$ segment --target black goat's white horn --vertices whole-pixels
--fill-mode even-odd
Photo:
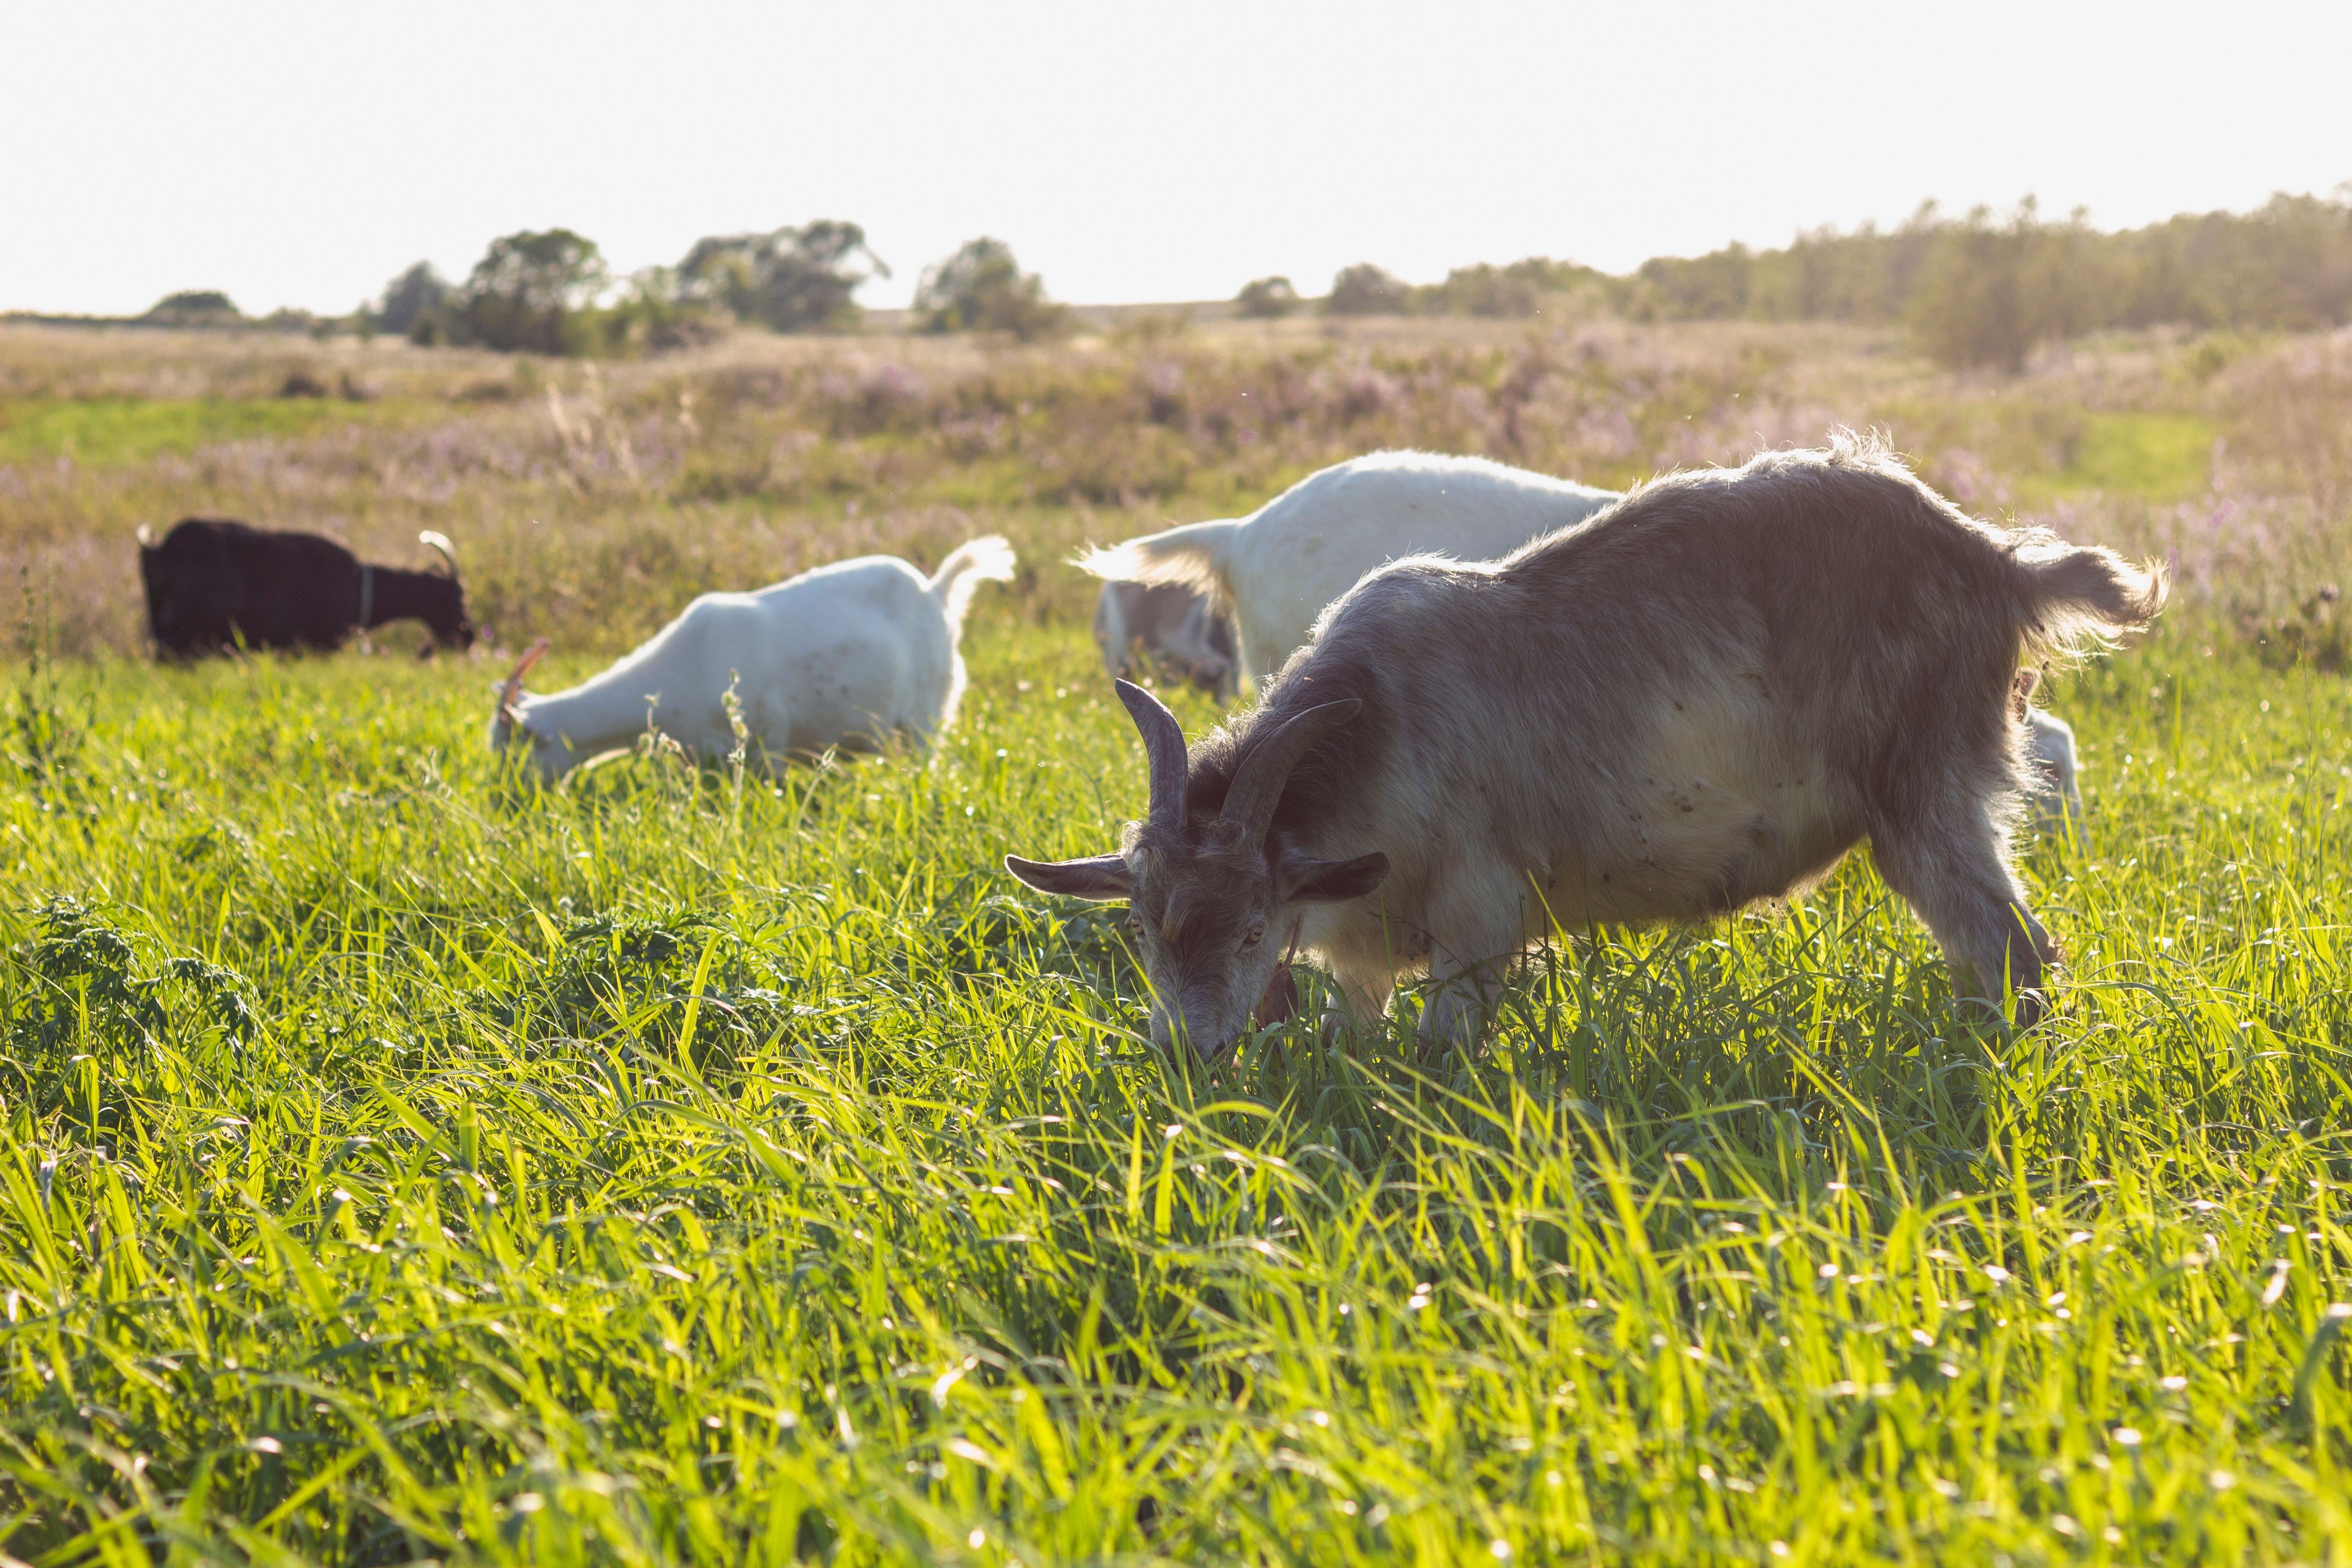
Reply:
[[[1270,826],[1272,816],[1293,769],[1315,743],[1354,718],[1364,706],[1360,699],[1349,699],[1321,705],[1295,715],[1247,752],[1235,773],[1222,812],[1227,821],[1242,824],[1250,839],[1261,838]]]
[[[1180,723],[1170,710],[1150,693],[1123,679],[1113,682],[1118,695],[1129,712],[1143,740],[1148,759],[1150,785],[1150,817],[1152,823],[1181,831],[1184,818],[1184,798],[1188,771],[1187,750]]]
[[[424,530],[418,536],[420,543],[438,553],[446,564],[450,575],[454,578],[459,574],[452,542],[446,534],[435,530]]]

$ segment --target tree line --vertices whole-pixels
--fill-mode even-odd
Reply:
[[[1981,206],[1954,217],[1926,203],[1896,228],[1801,233],[1788,247],[1757,250],[1735,244],[1696,258],[1655,258],[1622,277],[1543,258],[1457,269],[1441,284],[1414,288],[1368,264],[1341,270],[1322,307],[1334,314],[1600,315],[1643,321],[1842,321],[1908,327],[1933,356],[1951,366],[2020,369],[2037,344],[2101,330],[2177,323],[2205,329],[2312,330],[2352,321],[2352,183],[2327,198],[2281,194],[2251,213],[2186,214],[2135,230],[2100,232],[2080,208],[2062,221],[2045,219],[2030,195],[2003,216]],[[1271,278],[1243,290],[1243,309],[1276,315],[1289,308],[1287,280]]]
[[[2186,215],[2131,231],[2097,231],[2083,211],[2049,221],[2030,195],[2006,215],[1981,206],[1954,217],[1928,202],[1895,228],[1817,229],[1770,250],[1734,244],[1696,258],[1657,258],[1622,276],[1546,257],[1456,268],[1441,283],[1411,286],[1370,262],[1340,269],[1320,300],[1306,299],[1285,276],[1252,280],[1234,300],[1241,315],[1269,319],[1311,310],[1333,316],[1444,316],[1567,320],[1839,321],[1906,327],[1943,363],[2017,371],[2038,344],[2099,330],[2176,322],[2200,328],[2309,330],[2352,321],[2352,183],[2327,197],[2280,195],[2252,212]],[[821,219],[794,228],[703,237],[674,266],[648,268],[617,282],[594,242],[567,228],[520,232],[496,238],[465,279],[453,281],[419,261],[344,321],[301,318],[316,330],[400,334],[415,342],[572,355],[652,352],[707,340],[743,323],[785,332],[856,331],[860,288],[891,273],[856,223]],[[913,303],[919,331],[993,331],[1028,342],[1064,330],[1070,318],[1002,239],[982,237],[922,272]],[[240,319],[224,294],[193,291],[167,297],[148,319],[197,326]]]
[[[706,340],[742,323],[782,332],[853,331],[863,314],[854,296],[867,281],[892,275],[855,222],[818,220],[798,227],[703,237],[674,266],[646,268],[615,284],[596,243],[567,228],[520,232],[497,238],[464,281],[445,280],[426,261],[410,267],[359,312],[361,330],[403,335],[416,342],[573,355],[667,349]],[[1041,279],[1022,270],[1005,242],[982,237],[924,271],[916,293],[916,310],[925,331],[1001,331],[1025,339],[1046,334],[1061,324],[1062,308],[1046,300]]]

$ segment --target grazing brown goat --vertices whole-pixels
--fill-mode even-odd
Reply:
[[[1230,1048],[1294,942],[1328,964],[1357,1018],[1380,1015],[1400,973],[1427,970],[1437,984],[1422,1018],[1425,1043],[1468,1045],[1482,1029],[1506,965],[1531,939],[1594,923],[1701,920],[1808,887],[1867,837],[1882,873],[1937,934],[1968,992],[1990,999],[2011,988],[2031,1019],[2057,950],[2028,908],[2007,854],[2025,777],[2014,691],[2021,658],[2062,656],[2151,620],[2165,598],[2162,574],[2034,531],[2011,531],[1968,519],[1876,446],[1845,438],[1828,450],[1768,453],[1736,469],[1679,473],[1650,483],[1593,518],[1486,563],[1408,558],[1368,576],[1339,602],[1256,708],[1187,748],[1173,717],[1146,692],[1121,685],[1150,757],[1151,808],[1117,853],[1057,864],[1007,858],[1012,872],[1040,890],[1125,900],[1154,993],[1154,1038],[1184,1038],[1206,1059]]]

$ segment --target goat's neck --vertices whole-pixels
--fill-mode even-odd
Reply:
[[[562,692],[528,696],[519,706],[526,727],[539,736],[568,740],[573,752],[582,757],[628,744],[646,730],[659,678],[652,671],[622,668]]]
[[[362,564],[361,573],[373,575],[372,589],[361,595],[364,616],[359,621],[362,630],[410,617],[431,622],[435,612],[448,596],[448,579],[437,574]]]

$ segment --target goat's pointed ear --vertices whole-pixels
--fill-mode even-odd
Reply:
[[[1387,856],[1377,852],[1344,861],[1302,858],[1286,861],[1281,868],[1281,879],[1286,889],[1284,901],[1311,903],[1342,902],[1367,895],[1380,887],[1391,868]]]
[[[1008,870],[1020,880],[1039,891],[1103,901],[1129,899],[1132,889],[1131,876],[1123,856],[1113,854],[1062,862],[1036,862],[1008,855],[1004,862]]]

